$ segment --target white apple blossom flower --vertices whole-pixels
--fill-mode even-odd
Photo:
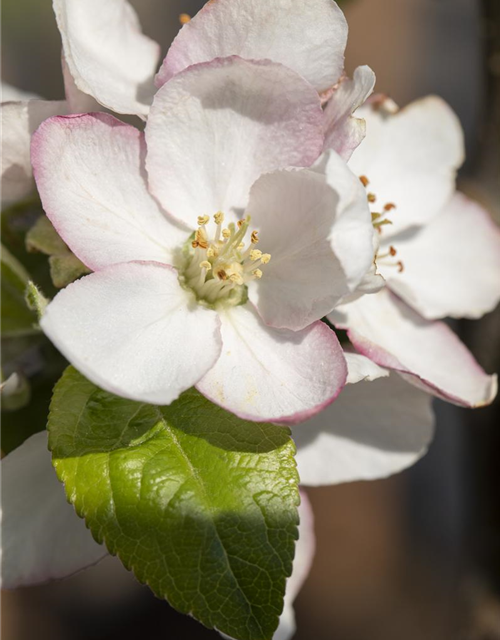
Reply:
[[[487,375],[448,326],[435,320],[447,316],[476,318],[495,307],[500,297],[500,233],[485,211],[459,194],[454,194],[456,171],[463,159],[463,138],[457,118],[443,101],[432,97],[417,102],[400,111],[383,102],[377,101],[359,110],[367,122],[368,136],[351,158],[350,166],[363,180],[369,192],[375,224],[381,231],[376,263],[387,284],[386,288],[373,295],[364,295],[335,309],[328,317],[337,327],[347,329],[350,340],[357,350],[379,365],[398,372],[409,382],[441,398],[466,407],[479,407],[491,402],[497,393],[497,377]],[[389,218],[391,225],[380,224]]]
[[[193,384],[211,400],[247,419],[298,422],[320,410],[334,400],[345,382],[346,366],[336,336],[320,319],[345,295],[355,290],[372,261],[372,226],[363,186],[334,152],[326,155],[324,176],[313,170],[278,171],[284,167],[312,165],[323,147],[322,113],[317,92],[294,72],[276,63],[247,61],[234,57],[191,66],[164,85],[158,92],[150,112],[144,138],[137,130],[103,114],[47,120],[34,135],[32,159],[36,181],[47,215],[71,250],[95,273],[67,287],[47,307],[40,326],[62,352],[84,374],[104,389],[134,399],[167,405]],[[151,191],[166,210],[180,221],[176,226],[148,193],[143,162],[148,170]]]

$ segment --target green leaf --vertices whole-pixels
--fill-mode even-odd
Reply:
[[[28,307],[25,301],[25,290],[30,276],[21,264],[3,245],[1,251],[1,337],[16,337],[29,335],[38,332],[35,327],[36,317]]]
[[[87,523],[96,539],[101,542],[159,596],[183,613],[189,613],[208,627],[215,628],[239,640],[266,640],[272,638],[282,610],[286,579],[291,573],[298,522],[298,479],[294,459],[295,448],[288,429],[270,424],[246,422],[210,403],[195,390],[187,391],[169,407],[158,407],[122,399],[101,390],[70,366],[55,388],[49,419],[49,444],[59,479],[64,482],[67,496]]]

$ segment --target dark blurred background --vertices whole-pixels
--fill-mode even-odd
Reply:
[[[480,411],[470,412],[437,402],[438,428],[430,453],[413,468],[388,480],[347,484],[308,491],[316,517],[317,553],[312,572],[296,603],[299,640],[500,640],[500,436],[499,403]],[[347,0],[341,3],[350,25],[347,71],[367,62],[377,73],[377,88],[403,105],[430,92],[444,97],[458,113],[466,132],[468,159],[460,177],[460,188],[486,205],[500,223],[500,0]],[[177,640],[219,638],[193,621],[179,615],[137,583],[114,559],[107,559],[98,566],[62,582],[3,594],[3,631],[5,640],[114,640],[171,638]],[[2,0],[3,81],[50,99],[63,97],[60,67],[60,42],[49,0]],[[192,0],[134,0],[145,32],[162,44],[164,54],[179,29],[179,13],[195,14],[204,2]],[[500,313],[496,311],[478,322],[457,322],[455,328],[488,372],[500,370]]]

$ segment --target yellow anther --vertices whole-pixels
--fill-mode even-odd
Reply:
[[[210,218],[208,215],[204,215],[206,216],[198,216],[197,221],[198,225],[201,226],[205,225],[209,222]]]
[[[382,216],[382,215],[383,214],[374,212],[371,214],[372,222],[374,222]]]
[[[207,270],[207,271],[211,270],[212,266],[210,262],[208,261],[202,261],[200,264],[200,268],[203,268]]]
[[[271,254],[262,254],[261,258],[261,262],[264,264],[268,264],[271,259]]]
[[[392,210],[396,208],[396,205],[393,203],[388,203],[384,205],[384,211],[388,211]]]
[[[181,13],[179,16],[179,22],[183,25],[187,24],[191,19],[190,15],[186,13]]]
[[[255,269],[252,273],[253,276],[258,279],[262,278],[263,273],[262,272],[260,269]]]
[[[369,181],[367,177],[363,175],[359,177],[359,178],[364,187],[367,187],[369,183]]]
[[[241,251],[242,250],[243,250],[245,246],[243,242],[239,244],[237,248],[237,249]]]
[[[224,221],[224,213],[220,211],[214,215],[214,220],[216,224],[222,224]]]
[[[213,258],[217,257],[218,253],[218,250],[216,246],[212,245],[208,247],[207,252],[207,257],[209,258]]]
[[[256,249],[250,251],[250,259],[253,261],[255,261],[261,258],[262,257],[262,253],[260,250]]]
[[[222,236],[227,239],[231,237],[231,233],[230,229],[226,228],[222,230]]]
[[[253,231],[251,235],[251,243],[253,244],[257,244],[259,241],[258,235],[258,231]]]
[[[376,197],[375,194],[369,192],[367,196],[368,202],[373,203],[376,201]]]
[[[245,220],[238,220],[237,223],[238,228],[241,228],[245,222]]]
[[[208,249],[208,244],[205,232],[201,228],[196,231],[195,235],[195,239],[192,244],[193,248],[200,247],[204,249]]]
[[[240,274],[236,273],[232,273],[229,277],[230,280],[236,284],[240,285],[244,284],[244,280],[242,276]]]
[[[221,270],[217,271],[217,277],[221,280],[225,281],[228,277],[226,271],[223,269],[219,269]]]

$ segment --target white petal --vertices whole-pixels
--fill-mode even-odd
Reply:
[[[84,93],[93,97],[101,104],[118,113],[147,115],[154,92],[153,78],[159,59],[160,49],[157,43],[142,34],[139,22],[134,9],[126,0],[84,0],[53,0],[53,6],[62,40],[64,53],[69,69],[77,87]]]
[[[61,59],[63,78],[65,91],[66,101],[68,105],[69,113],[77,114],[101,111],[102,110],[100,104],[91,96],[81,91],[77,86],[66,61],[64,54],[62,54],[62,59]]]
[[[362,105],[373,92],[376,80],[374,72],[367,66],[361,66],[354,71],[353,78],[344,78],[335,89],[324,110],[325,116],[325,149],[333,149],[343,158],[347,161],[366,135],[366,128],[364,120],[353,116],[354,112]]]
[[[447,316],[477,318],[494,309],[500,300],[500,230],[488,213],[480,205],[457,193],[438,215],[425,227],[413,233],[402,234],[391,239],[405,268],[400,274],[397,269],[380,267],[389,286],[426,318],[433,319]]]
[[[30,156],[30,143],[32,134],[43,120],[56,114],[65,113],[67,108],[65,102],[53,101],[31,100],[23,102],[7,102],[1,105],[2,151],[2,171],[1,182],[2,208],[24,198],[34,189]]]
[[[136,129],[106,114],[97,113],[88,115],[54,118],[46,121],[33,136],[32,159],[35,177],[45,211],[58,232],[71,249],[89,268],[96,270],[112,264],[134,260],[151,260],[172,263],[172,251],[186,241],[190,233],[187,229],[181,230],[174,221],[169,222],[147,190],[144,167],[145,144],[143,135]]]
[[[344,54],[347,38],[347,24],[342,12],[333,0],[308,0],[306,11],[303,4],[294,0],[274,0],[270,2],[263,0],[216,0],[209,3],[187,24],[182,28],[169,50],[156,79],[157,85],[161,86],[173,76],[192,64],[209,61],[215,58],[236,55],[249,59],[267,59],[284,64],[300,74],[314,86],[319,93],[335,85],[342,74],[344,63]]]
[[[211,215],[220,210],[227,214],[241,213],[247,203],[250,187],[261,174],[289,166],[308,166],[317,159],[322,147],[322,112],[318,95],[310,85],[286,67],[268,62],[250,62],[234,57],[194,66],[179,74],[160,89],[155,98],[146,128],[146,138],[148,147],[147,166],[152,191],[169,213],[195,227],[198,215]]]
[[[252,188],[248,210],[252,219],[252,226],[259,230],[259,248],[271,254],[271,261],[262,267],[263,277],[249,283],[249,295],[266,323],[271,326],[299,330],[320,319],[332,309],[342,297],[354,290],[373,261],[372,236],[373,230],[365,192],[360,182],[336,154],[332,153],[329,158],[325,176],[309,170],[278,172],[261,177]]]
[[[324,411],[308,421],[293,428],[293,437],[297,446],[297,461],[301,484],[316,486],[387,477],[412,465],[425,453],[433,436],[434,419],[431,404],[431,396],[409,384],[393,373],[389,378],[380,378],[373,381],[368,377],[363,381],[347,385],[335,402]],[[348,359],[350,375],[352,372],[351,363]]]
[[[198,389],[213,402],[247,420],[280,422],[290,424],[315,414],[333,401],[345,383],[347,370],[342,351],[334,332],[322,322],[318,322],[301,331],[295,332],[284,329],[274,329],[264,325],[251,305],[247,304],[221,312],[223,346],[219,360],[198,384]]]
[[[364,381],[373,381],[380,378],[389,376],[390,375],[389,371],[379,366],[367,357],[357,353],[351,352],[344,352],[348,369],[347,384],[355,384]]]
[[[426,321],[386,288],[378,293],[364,296],[354,302],[338,307],[328,317],[338,328],[347,329],[349,338],[357,350],[370,358],[379,365],[399,372],[410,382],[441,398],[466,407],[477,407],[489,404],[495,397],[497,390],[496,376],[488,376],[457,337],[444,323]]]
[[[463,134],[457,117],[446,103],[437,97],[429,97],[413,103],[395,114],[389,114],[376,102],[367,105],[357,111],[357,116],[364,118],[366,122],[366,138],[353,154],[349,164],[357,176],[366,176],[370,182],[367,190],[377,196],[372,211],[380,212],[387,203],[395,204],[397,208],[390,212],[389,218],[394,224],[383,228],[383,237],[387,237],[409,227],[424,224],[437,214],[454,192],[456,172],[464,158]]]
[[[46,309],[40,323],[43,330],[68,360],[84,375],[105,390],[131,399],[158,404],[169,404],[184,391],[194,385],[218,359],[221,347],[218,316],[215,312],[196,304],[192,296],[179,285],[175,269],[156,263],[124,263],[109,267],[75,282],[59,293]]]
[[[107,554],[106,548],[96,543],[83,520],[77,516],[72,506],[67,502],[63,486],[58,480],[51,463],[51,456],[47,448],[47,433],[43,431],[31,437],[1,461],[2,483],[2,588],[11,588],[43,582],[52,579],[65,577],[97,562]]]

